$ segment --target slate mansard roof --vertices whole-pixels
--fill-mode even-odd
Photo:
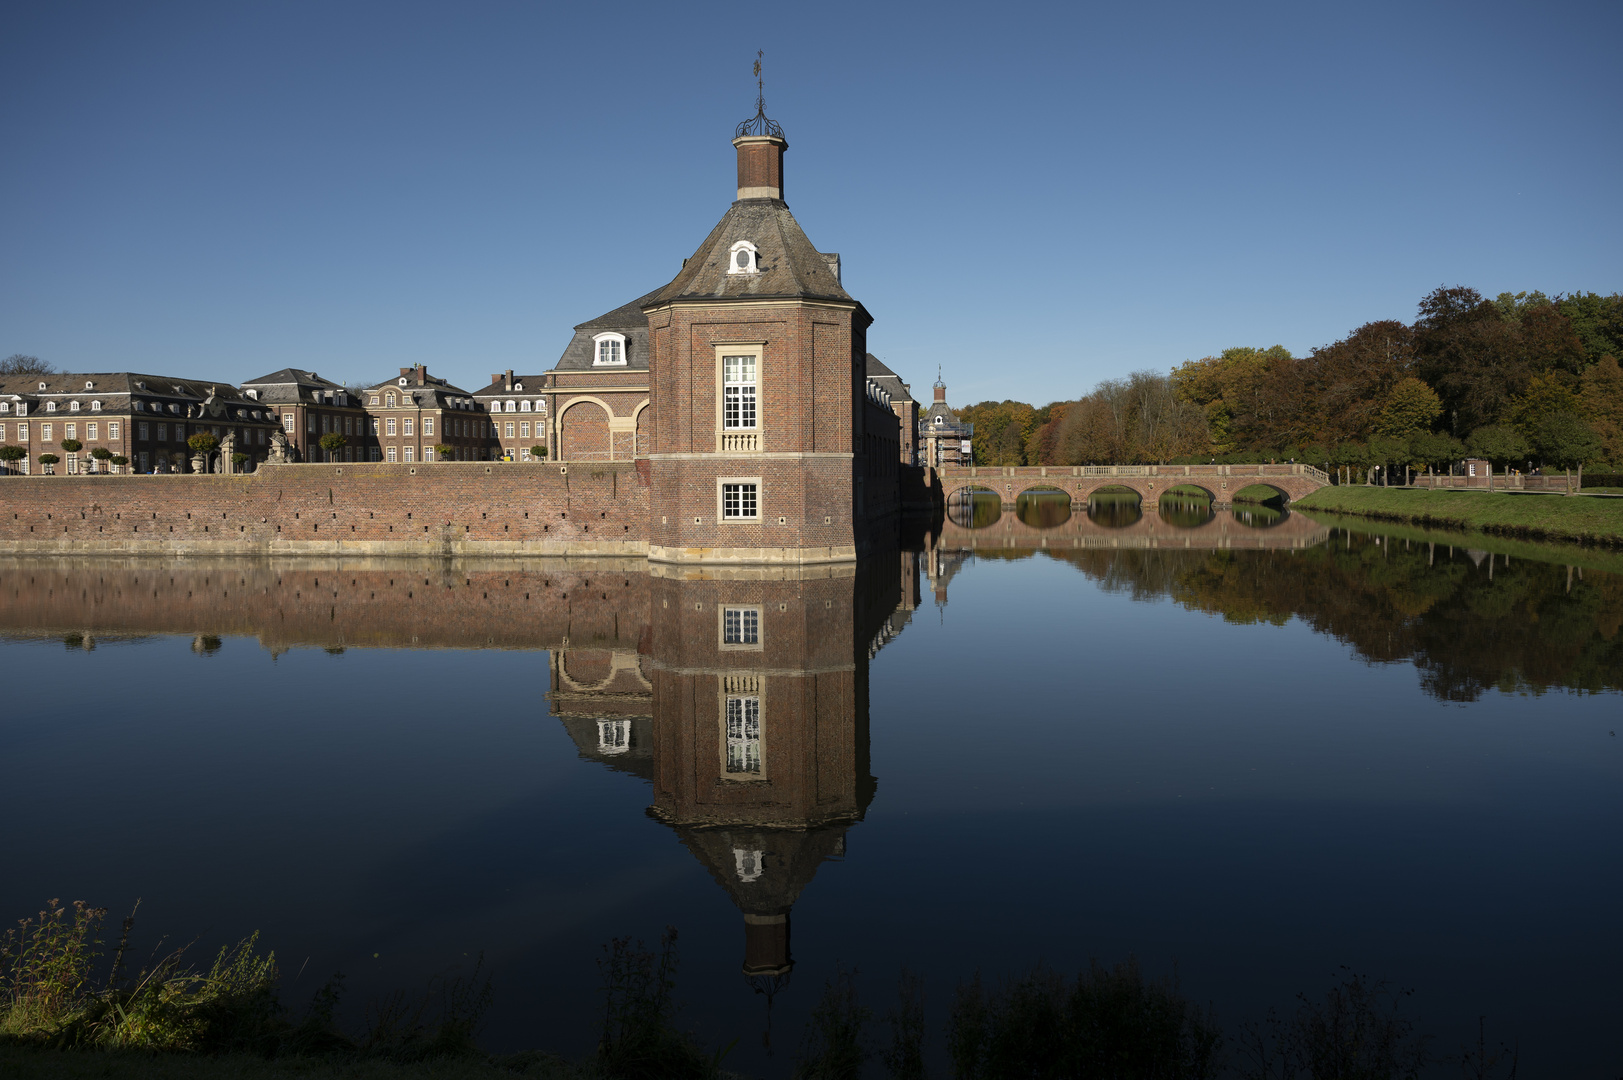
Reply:
[[[0,377],[0,397],[28,399],[43,408],[44,399],[57,400],[65,413],[67,403],[76,399],[87,412],[92,401],[100,401],[102,412],[131,412],[133,401],[186,406],[186,410],[172,415],[191,416],[195,407],[196,415],[250,422],[270,422],[268,417],[252,415],[258,403],[228,383],[128,372],[74,373],[26,374]]]
[[[893,401],[912,400],[909,386],[891,369],[871,353],[867,353],[865,367],[866,377],[888,393]]]
[[[737,200],[670,283],[645,301],[650,305],[678,300],[807,298],[854,302],[840,282],[838,254],[817,252],[783,201],[768,197]],[[728,273],[732,246],[741,240],[754,244],[758,252],[759,273],[733,274]]]
[[[344,385],[321,377],[315,373],[289,367],[256,379],[248,380],[241,384],[244,389],[258,390],[258,400],[270,404],[282,404],[313,403],[320,400],[315,396],[319,393],[349,393],[354,396]]]
[[[647,371],[649,351],[648,319],[643,312],[643,306],[652,303],[661,290],[655,290],[609,312],[574,327],[574,334],[555,367],[555,371]],[[625,365],[595,367],[595,336],[606,331],[620,333],[626,337]]]

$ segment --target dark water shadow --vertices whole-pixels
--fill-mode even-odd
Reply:
[[[1236,504],[1230,512],[1237,523],[1255,529],[1268,529],[1279,525],[1289,518],[1290,512],[1282,506],[1265,504]]]
[[[1122,528],[1136,523],[1144,517],[1139,496],[1129,491],[1103,491],[1093,493],[1088,502],[1088,518],[1095,524],[1108,528]]]
[[[961,527],[973,529],[985,528],[997,522],[1001,516],[1001,496],[984,488],[963,493],[955,493],[948,501],[946,516],[952,523]]]
[[[1068,493],[1057,490],[1036,490],[1023,493],[1016,500],[1016,515],[1021,522],[1032,528],[1043,529],[1057,527],[1071,518],[1071,499]]]

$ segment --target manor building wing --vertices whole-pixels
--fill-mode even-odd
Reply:
[[[400,368],[398,377],[367,388],[362,392],[371,427],[370,460],[401,464],[442,461],[476,461],[489,459],[495,446],[489,419],[468,392],[428,373],[426,365]]]

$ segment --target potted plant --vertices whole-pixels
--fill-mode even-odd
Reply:
[[[327,455],[327,461],[337,461],[339,452],[349,443],[347,437],[338,433],[328,433],[320,437],[318,444]]]
[[[26,458],[27,453],[25,448],[15,445],[0,446],[0,462],[5,462],[7,474],[16,471],[18,462]]]
[[[60,460],[59,456],[51,453],[40,454],[38,459],[47,475],[54,474],[54,467]]]
[[[246,453],[239,452],[232,454],[232,461],[236,472],[243,472],[246,464],[250,459],[250,455]]]
[[[111,463],[115,468],[122,469],[129,465],[130,459],[124,455],[113,455],[111,458]]]
[[[113,456],[112,451],[104,447],[95,447],[90,452],[90,456],[97,462],[101,464],[101,471],[105,471],[109,462]]]
[[[533,460],[546,460],[548,455],[547,447],[538,445],[530,448],[530,454]]]
[[[438,459],[444,461],[451,460],[454,454],[454,447],[447,444],[437,444],[434,449]]]

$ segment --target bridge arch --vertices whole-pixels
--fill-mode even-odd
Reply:
[[[979,483],[971,483],[957,486],[946,498],[945,514],[948,519],[954,524],[964,528],[975,529],[985,528],[996,523],[1002,516],[1004,501],[1002,495],[988,485]]]
[[[1055,528],[1067,522],[1074,511],[1075,504],[1073,494],[1056,483],[1046,485],[1040,484],[1028,485],[1016,499],[1014,507],[1016,518],[1029,527],[1040,530]]]

